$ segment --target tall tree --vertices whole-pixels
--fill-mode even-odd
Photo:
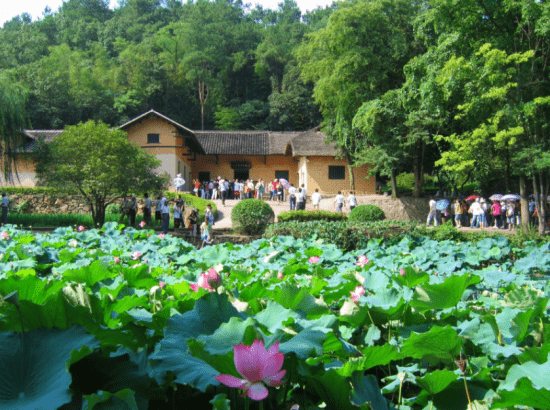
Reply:
[[[25,89],[19,84],[15,83],[14,78],[9,73],[0,71],[0,151],[3,161],[4,178],[8,181],[13,182],[14,175],[17,175],[17,169],[14,168],[15,162],[14,149],[21,148],[22,142],[22,131],[29,125],[29,121],[25,106],[27,95]]]
[[[39,156],[41,160],[36,167],[39,183],[71,192],[78,191],[87,201],[90,206],[95,226],[104,224],[106,206],[127,192],[140,192],[161,190],[168,183],[168,177],[158,173],[157,168],[161,163],[156,157],[128,141],[126,133],[100,122],[89,121],[75,126],[68,126],[53,142],[42,146],[47,151]]]
[[[353,171],[355,155],[361,147],[361,143],[357,141],[352,125],[355,114],[364,102],[378,98],[389,90],[400,87],[404,80],[403,67],[415,52],[412,22],[417,12],[418,5],[404,0],[354,0],[338,3],[338,9],[331,14],[326,27],[306,36],[306,40],[298,50],[298,57],[304,80],[314,82],[314,99],[320,105],[324,120],[324,128],[330,140],[334,142],[348,162],[352,189],[354,185]]]

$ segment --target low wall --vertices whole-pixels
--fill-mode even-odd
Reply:
[[[425,222],[429,212],[429,198],[414,198],[410,197],[398,198],[392,198],[391,196],[377,195],[371,195],[369,196],[365,196],[357,197],[358,205],[365,204],[370,204],[378,206],[384,211],[387,220],[414,221]]]
[[[51,195],[36,194],[32,195],[12,195],[9,197],[10,201],[10,211],[14,211],[20,203],[28,201],[23,212],[27,213],[70,214],[77,214],[90,213],[91,209],[82,196],[74,195]],[[406,221],[410,220],[419,221],[425,221],[427,217],[429,209],[428,203],[430,198],[412,198],[408,197],[395,199],[389,196],[379,195],[371,195],[367,196],[357,196],[358,205],[365,204],[372,204],[381,208],[384,212],[387,220],[395,220]],[[139,198],[138,203],[143,202]]]
[[[27,201],[26,205],[22,211],[25,213],[44,214],[86,214],[91,212],[90,206],[82,196],[76,195],[54,195],[35,194],[31,195],[9,195],[10,205],[9,203],[10,212],[14,212],[17,208],[20,205]]]

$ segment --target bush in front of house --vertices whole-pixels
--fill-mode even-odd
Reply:
[[[321,210],[313,210],[309,211],[301,210],[293,210],[295,211],[281,212],[277,217],[278,222],[297,221],[312,221],[316,220],[325,221],[340,221],[347,220],[347,215],[343,213]]]
[[[370,204],[360,205],[356,207],[350,212],[349,217],[349,221],[358,222],[367,222],[380,221],[385,219],[385,215],[382,209],[377,206]]]
[[[245,199],[237,203],[233,209],[231,214],[231,218],[234,230],[240,233],[244,233],[250,235],[255,235],[262,234],[268,225],[274,222],[275,217],[273,209],[265,201],[254,199]]]

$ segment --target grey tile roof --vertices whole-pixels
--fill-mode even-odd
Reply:
[[[331,143],[325,143],[326,135],[318,130],[317,127],[308,131],[303,132],[291,140],[291,144],[293,156],[335,156],[338,152],[335,146]]]
[[[207,154],[247,155],[270,155],[269,150],[269,133],[266,131],[221,131],[213,130],[211,131],[196,131],[194,132],[199,142]]]
[[[300,134],[300,132],[269,132],[269,151],[270,155],[284,155],[286,151],[287,146],[291,140]]]
[[[154,115],[170,123],[183,132],[188,140],[188,143],[198,150],[211,155],[285,155],[288,146],[290,146],[293,156],[336,156],[337,150],[334,145],[325,143],[326,135],[316,128],[303,132],[246,131],[221,131],[217,130],[205,131],[193,131],[153,110],[151,110],[119,126],[120,129],[125,129],[148,115]],[[30,139],[26,149],[31,150],[35,145],[37,139],[43,137],[46,142],[52,141],[56,137],[61,134],[63,130],[25,130],[24,134]]]
[[[23,133],[28,139],[25,147],[25,151],[32,151],[36,146],[38,139],[43,138],[45,142],[50,142],[54,140],[58,136],[62,133],[63,130],[24,130]]]

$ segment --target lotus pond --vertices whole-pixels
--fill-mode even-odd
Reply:
[[[364,249],[347,253],[315,239],[305,240],[283,237],[259,240],[244,246],[224,244],[198,250],[178,238],[145,230],[122,229],[115,223],[108,223],[100,230],[77,231],[62,227],[49,234],[34,234],[5,226],[0,237],[0,410],[73,409],[281,409],[450,410],[504,408],[550,409],[550,322],[548,312],[550,293],[546,274],[550,269],[550,244],[528,243],[516,249],[505,238],[485,239],[475,244],[404,238],[386,243],[372,239]]]

